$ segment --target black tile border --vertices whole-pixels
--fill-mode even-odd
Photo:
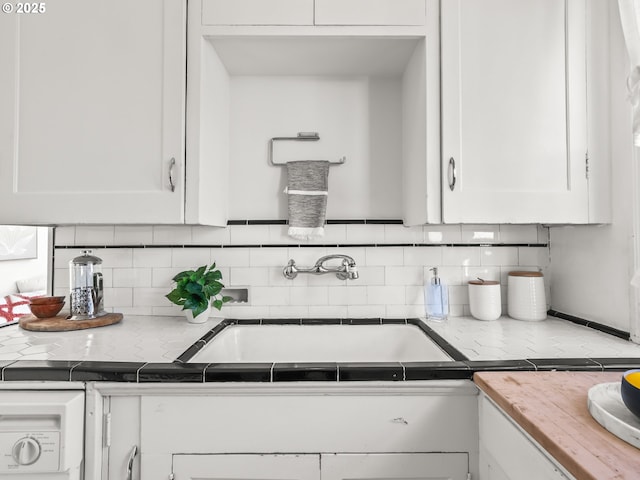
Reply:
[[[145,362],[114,362],[106,361],[102,362],[86,361],[78,364],[71,368],[70,377],[70,381],[98,381],[121,382],[138,382],[138,372],[145,364]]]
[[[448,355],[455,361],[465,361],[469,360],[466,356],[459,351],[450,343],[442,337],[424,322],[418,318],[407,319],[407,323],[413,324],[419,328],[428,336]]]
[[[631,337],[629,332],[624,331],[605,325],[595,322],[571,315],[554,310],[548,310],[547,315],[562,319],[600,331],[617,337],[626,340],[630,340]]]

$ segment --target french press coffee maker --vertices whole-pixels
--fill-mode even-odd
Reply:
[[[71,313],[70,320],[82,320],[93,319],[105,315],[103,300],[103,278],[101,270],[102,260],[95,256],[91,255],[91,250],[84,250],[81,256],[75,257],[69,262],[70,270],[70,296],[71,304],[70,309]]]

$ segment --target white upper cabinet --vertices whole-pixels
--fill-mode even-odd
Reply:
[[[441,44],[442,92],[442,201],[443,223],[587,223],[589,219],[589,196],[586,163],[587,150],[586,39],[586,8],[584,0],[459,0],[442,2]]]
[[[184,221],[184,133],[186,9],[183,0],[111,0],[107,2],[79,0],[58,0],[46,4],[46,12],[38,14],[2,14],[0,20],[0,224],[111,223],[180,223]]]

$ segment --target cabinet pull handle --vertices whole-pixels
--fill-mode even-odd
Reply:
[[[137,445],[134,445],[130,453],[127,465],[127,475],[126,480],[132,480],[133,463],[135,458],[137,454],[138,449]]]
[[[174,157],[172,157],[170,161],[169,174],[169,180],[171,191],[174,192],[175,190],[175,186],[173,178],[174,166],[175,168],[176,161]]]
[[[455,161],[453,157],[451,157],[449,161],[448,168],[448,181],[450,190],[453,191],[455,187],[456,181],[456,172]]]

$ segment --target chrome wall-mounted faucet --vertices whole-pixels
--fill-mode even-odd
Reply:
[[[336,254],[324,256],[318,259],[313,267],[307,268],[303,268],[297,267],[293,259],[289,260],[288,264],[284,267],[283,272],[286,279],[294,279],[300,273],[308,273],[318,275],[329,273],[335,273],[337,277],[342,280],[348,279],[353,280],[359,277],[354,258],[347,255]],[[341,265],[335,267],[325,266],[324,263],[333,259],[342,259]]]

